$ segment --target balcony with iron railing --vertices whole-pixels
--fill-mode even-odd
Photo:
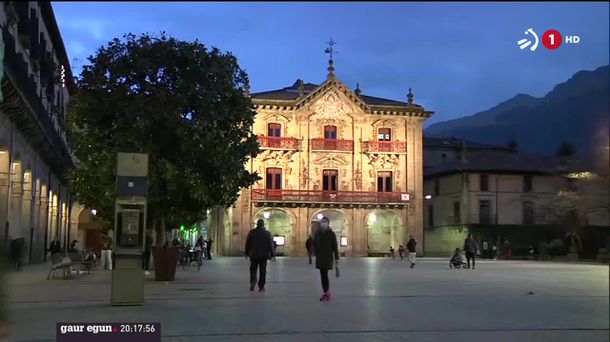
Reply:
[[[369,141],[364,143],[363,150],[364,153],[406,153],[407,149],[406,142],[402,141]]]
[[[353,191],[335,191],[313,190],[272,189],[252,189],[251,198],[253,202],[272,204],[272,203],[279,204],[285,203],[316,204],[371,205],[408,205],[413,197],[407,192],[375,192]]]
[[[311,151],[338,151],[353,152],[354,148],[354,140],[336,139],[331,139],[315,138],[311,140]]]
[[[291,150],[298,150],[298,139],[291,137],[285,137],[263,136],[258,136],[258,140],[260,145],[262,149],[268,149]]]

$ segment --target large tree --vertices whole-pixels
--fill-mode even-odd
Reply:
[[[204,218],[207,209],[217,206],[230,206],[236,201],[240,188],[248,187],[260,178],[245,169],[245,163],[259,152],[259,146],[251,128],[256,114],[252,102],[245,94],[248,84],[247,74],[239,67],[236,57],[215,48],[209,49],[198,41],[188,42],[169,37],[163,33],[159,36],[128,34],[101,47],[88,60],[77,80],[78,92],[71,100],[67,112],[68,130],[72,148],[77,159],[77,167],[70,175],[71,185],[80,203],[96,209],[106,227],[111,227],[114,215],[116,152],[149,153],[149,194],[148,209],[151,225],[174,228],[181,224],[193,224]]]

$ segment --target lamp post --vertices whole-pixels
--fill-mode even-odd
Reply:
[[[424,215],[424,217],[422,217],[423,230],[422,235],[422,255],[425,254],[425,241],[426,231],[425,222],[425,218],[427,207],[425,204],[426,201],[428,201],[432,199],[432,195],[429,195],[429,194],[424,196],[424,201],[422,201],[422,215]],[[434,213],[431,214],[434,215]]]

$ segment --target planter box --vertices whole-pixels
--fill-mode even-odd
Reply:
[[[178,247],[171,247],[153,246],[152,249],[154,263],[155,273],[155,281],[175,281],[175,275],[178,259]]]

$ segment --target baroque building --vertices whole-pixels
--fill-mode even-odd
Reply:
[[[218,253],[226,255],[242,255],[248,231],[253,228],[257,219],[262,218],[278,244],[277,254],[292,255],[306,255],[305,244],[313,222],[324,216],[328,217],[340,243],[341,252],[349,256],[362,256],[388,253],[389,248],[405,245],[410,235],[414,235],[419,241],[423,240],[423,171],[422,131],[424,121],[434,113],[413,102],[413,95],[410,89],[405,102],[364,95],[358,87],[353,91],[335,77],[331,58],[328,77],[322,84],[318,85],[297,80],[292,86],[281,89],[250,94],[258,113],[252,130],[259,138],[262,153],[245,165],[249,171],[256,172],[263,178],[250,189],[243,189],[237,202],[232,208],[213,211],[209,220],[211,237],[216,240]],[[423,243],[419,243],[417,251],[422,252]]]

